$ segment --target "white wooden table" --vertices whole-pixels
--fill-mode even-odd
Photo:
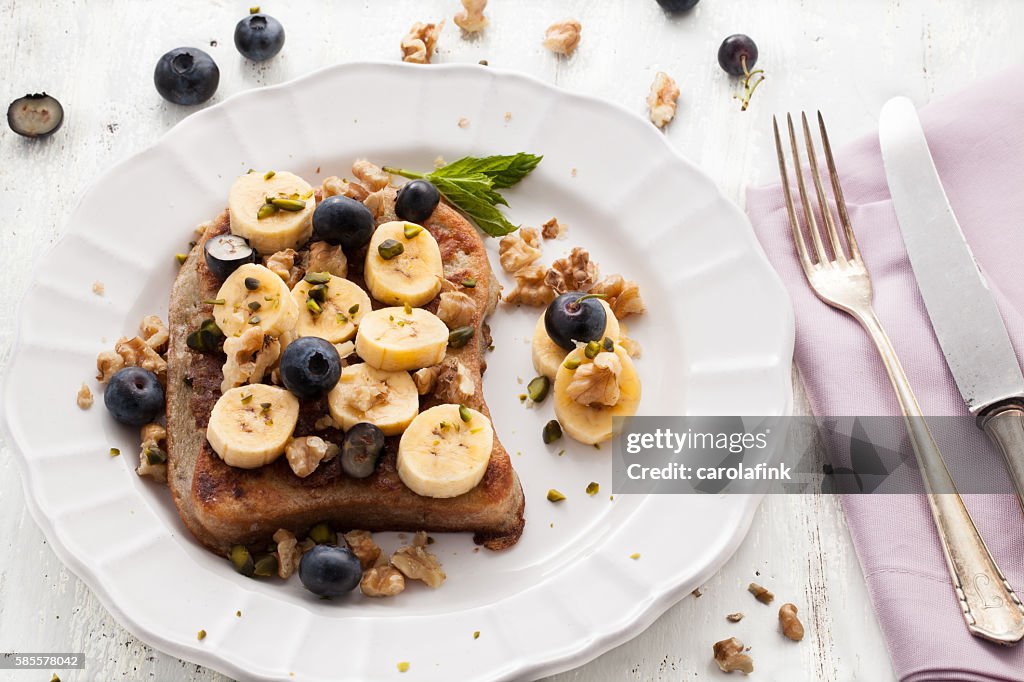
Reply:
[[[61,99],[68,115],[63,129],[49,142],[27,141],[0,129],[0,231],[4,305],[0,305],[0,370],[9,358],[15,302],[26,286],[34,260],[65,231],[65,217],[91,180],[116,161],[146,147],[189,112],[163,103],[152,86],[151,67],[165,50],[182,44],[206,48],[221,65],[221,85],[214,102],[241,91],[283,81],[337,61],[398,58],[398,42],[413,21],[448,19],[435,62],[474,62],[486,58],[495,66],[522,70],[571,90],[595,94],[643,113],[646,92],[656,70],[669,71],[683,89],[678,118],[667,132],[671,142],[716,179],[727,194],[742,203],[744,186],[773,180],[775,163],[770,134],[771,113],[804,108],[824,110],[836,145],[873,130],[879,106],[893,94],[908,94],[920,104],[954,90],[1016,58],[1024,2],[993,0],[969,6],[955,0],[836,0],[816,3],[799,0],[705,0],[688,15],[668,19],[653,0],[490,0],[491,27],[479,40],[463,40],[451,22],[458,0],[390,0],[386,2],[269,2],[263,8],[283,21],[289,39],[281,56],[263,66],[246,63],[232,45],[233,26],[254,1],[178,0],[171,2],[56,0],[44,4],[1,0],[0,5],[0,63],[5,65],[0,100],[43,89]],[[887,680],[892,672],[837,500],[811,496],[774,496],[765,500],[741,549],[703,588],[703,596],[684,600],[639,637],[579,669],[551,678],[561,681],[718,679],[709,649],[714,641],[735,634],[753,647],[757,680]],[[123,630],[76,577],[56,559],[25,509],[19,474],[6,445],[0,455],[0,651],[86,651],[90,670],[62,673],[63,680],[223,680],[217,673],[154,651]],[[723,37],[739,31],[756,39],[768,77],[745,114],[730,97],[736,86],[716,65],[716,50]],[[759,606],[744,590],[753,579],[800,606],[809,636],[800,644],[786,643],[775,631],[775,610]],[[559,61],[539,46],[546,25],[570,15],[583,22],[583,41],[575,58]],[[4,679],[49,680],[48,670],[4,675]],[[740,610],[749,616],[739,624],[726,623],[724,614]]]

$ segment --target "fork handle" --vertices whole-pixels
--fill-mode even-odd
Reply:
[[[855,315],[875,344],[884,364],[899,401],[915,455],[924,480],[930,509],[937,528],[944,554],[969,631],[974,635],[1002,645],[1011,646],[1024,639],[1024,606],[1003,575],[979,533],[947,469],[892,344],[873,310]],[[934,493],[935,490],[952,491],[947,493]]]

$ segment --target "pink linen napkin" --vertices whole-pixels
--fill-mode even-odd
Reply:
[[[966,629],[924,497],[920,495],[849,495],[842,500],[854,544],[897,676],[903,681],[1024,681],[1024,644],[1008,649],[973,638]],[[990,283],[1019,358],[1024,347],[1024,280],[1021,263],[1024,245],[1024,91],[1018,88],[1024,69],[1017,69],[924,108],[919,112],[944,187],[978,263]],[[968,415],[933,334],[904,247],[889,194],[876,134],[838,151],[836,159],[854,230],[873,281],[875,303],[926,415]],[[748,190],[747,211],[768,256],[790,291],[796,315],[796,358],[816,416],[897,415],[900,411],[884,370],[872,344],[853,319],[826,306],[813,296],[797,260],[779,184]],[[1012,587],[1024,595],[1024,516],[1015,498],[1006,494],[968,495],[966,502],[981,533]],[[981,433],[965,422],[962,433],[948,434],[939,445],[947,454],[953,450],[991,466],[999,456]]]

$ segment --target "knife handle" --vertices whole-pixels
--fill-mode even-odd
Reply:
[[[1022,507],[1024,509],[1024,404],[1016,401],[1009,401],[991,408],[979,417],[980,425],[992,441],[1002,453]]]

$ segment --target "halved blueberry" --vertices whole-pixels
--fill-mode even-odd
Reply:
[[[47,137],[57,131],[63,123],[64,115],[62,106],[57,99],[44,93],[36,93],[26,95],[13,101],[7,111],[7,120],[10,127],[14,132],[25,137],[34,138]]]
[[[211,273],[220,280],[224,280],[240,266],[247,263],[254,263],[256,259],[256,252],[243,237],[231,234],[223,234],[211,238],[206,241],[204,247],[205,262]]]

